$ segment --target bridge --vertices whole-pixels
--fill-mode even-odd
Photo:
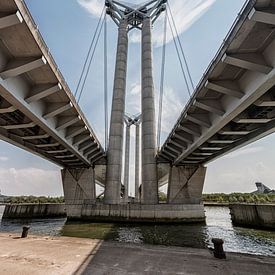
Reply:
[[[275,131],[275,77],[274,73],[275,57],[274,27],[275,23],[275,0],[251,0],[247,1],[219,50],[198,84],[170,134],[159,150],[157,144],[158,129],[156,125],[152,60],[152,25],[157,23],[158,17],[164,12],[169,23],[173,19],[171,14],[169,20],[169,3],[164,0],[153,0],[141,5],[130,5],[117,1],[106,0],[103,21],[109,15],[118,27],[118,39],[110,129],[106,152],[101,145],[56,65],[25,4],[20,0],[4,1],[0,2],[0,57],[0,139],[38,155],[63,167],[62,174],[64,193],[68,216],[72,218],[89,218],[102,220],[199,221],[205,219],[201,199],[206,170],[205,164],[226,154],[270,134]],[[129,203],[128,197],[129,167],[129,135],[126,135],[126,153],[123,157],[124,129],[129,129],[135,122],[125,118],[125,104],[128,54],[128,34],[133,28],[142,31],[142,84],[141,94],[142,102],[141,114],[136,125],[136,160],[135,203]],[[168,198],[166,204],[159,204],[158,197],[159,186],[168,183]],[[95,183],[105,187],[103,204],[96,202]],[[123,164],[127,167],[122,181],[122,168]],[[124,193],[120,191],[124,180]],[[138,162],[141,155],[141,168]],[[141,169],[141,178],[137,176]],[[139,134],[142,141],[139,145]]]

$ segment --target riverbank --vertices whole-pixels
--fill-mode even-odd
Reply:
[[[13,235],[6,233],[0,233],[0,242],[3,248],[0,252],[0,274],[104,274],[108,271],[108,274],[143,274],[147,272],[157,274],[246,274],[275,274],[275,264],[274,257],[255,256],[235,253],[227,253],[227,260],[219,260],[215,259],[209,250],[202,249],[156,246],[119,243],[88,239],[65,237],[45,237],[31,236],[25,239],[17,239],[18,235]]]

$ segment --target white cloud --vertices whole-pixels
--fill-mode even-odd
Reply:
[[[4,162],[9,160],[9,158],[4,156],[0,156],[0,161]]]
[[[173,16],[179,35],[188,29],[195,22],[214,4],[216,0],[170,0],[170,5]],[[96,0],[78,0],[78,3],[86,9],[92,16],[99,17],[103,6],[104,1]],[[153,42],[156,47],[162,45],[163,37],[163,32],[164,16],[162,15],[158,20],[157,24],[154,25],[153,34]],[[134,43],[140,42],[140,31],[132,31],[130,34],[130,41]],[[169,43],[173,38],[170,30],[167,35],[167,43]],[[135,3],[141,3],[145,1],[131,1]]]
[[[62,189],[61,178],[61,174],[59,169],[53,170],[45,170],[34,168],[30,168],[18,169],[12,168],[6,169],[0,168],[0,188],[3,194],[10,195],[21,195],[26,194],[52,196],[59,196],[63,193]]]

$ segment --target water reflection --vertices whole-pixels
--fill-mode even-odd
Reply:
[[[63,218],[42,220],[37,219],[28,221],[24,220],[2,220],[0,227],[0,231],[11,232],[21,232],[22,225],[27,224],[31,226],[30,234],[49,235],[59,235],[77,237],[101,239],[132,243],[141,243],[165,245],[182,246],[201,248],[212,246],[211,238],[222,238],[225,242],[224,246],[226,251],[238,252],[265,255],[271,255],[275,256],[275,232],[250,229],[237,227],[233,227],[231,221],[228,207],[205,207],[206,215],[206,224],[182,225],[124,224],[96,223],[68,222]],[[0,208],[0,219],[1,217],[1,206]]]

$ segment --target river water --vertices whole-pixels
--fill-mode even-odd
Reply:
[[[229,252],[236,252],[263,255],[275,256],[275,232],[270,231],[250,229],[232,226],[232,224],[228,207],[205,207],[206,215],[206,225],[201,224],[187,225],[161,225],[127,224],[81,223],[79,222],[67,223],[65,218],[43,220],[41,219],[36,219],[28,221],[24,220],[2,220],[0,226],[0,232],[6,232],[21,233],[22,225],[28,224],[31,228],[29,233],[39,235],[64,236],[81,237],[101,239],[132,243],[141,243],[165,245],[186,246],[200,248],[212,247],[211,238],[221,238],[225,240],[224,249]],[[4,208],[0,206],[0,221]]]

